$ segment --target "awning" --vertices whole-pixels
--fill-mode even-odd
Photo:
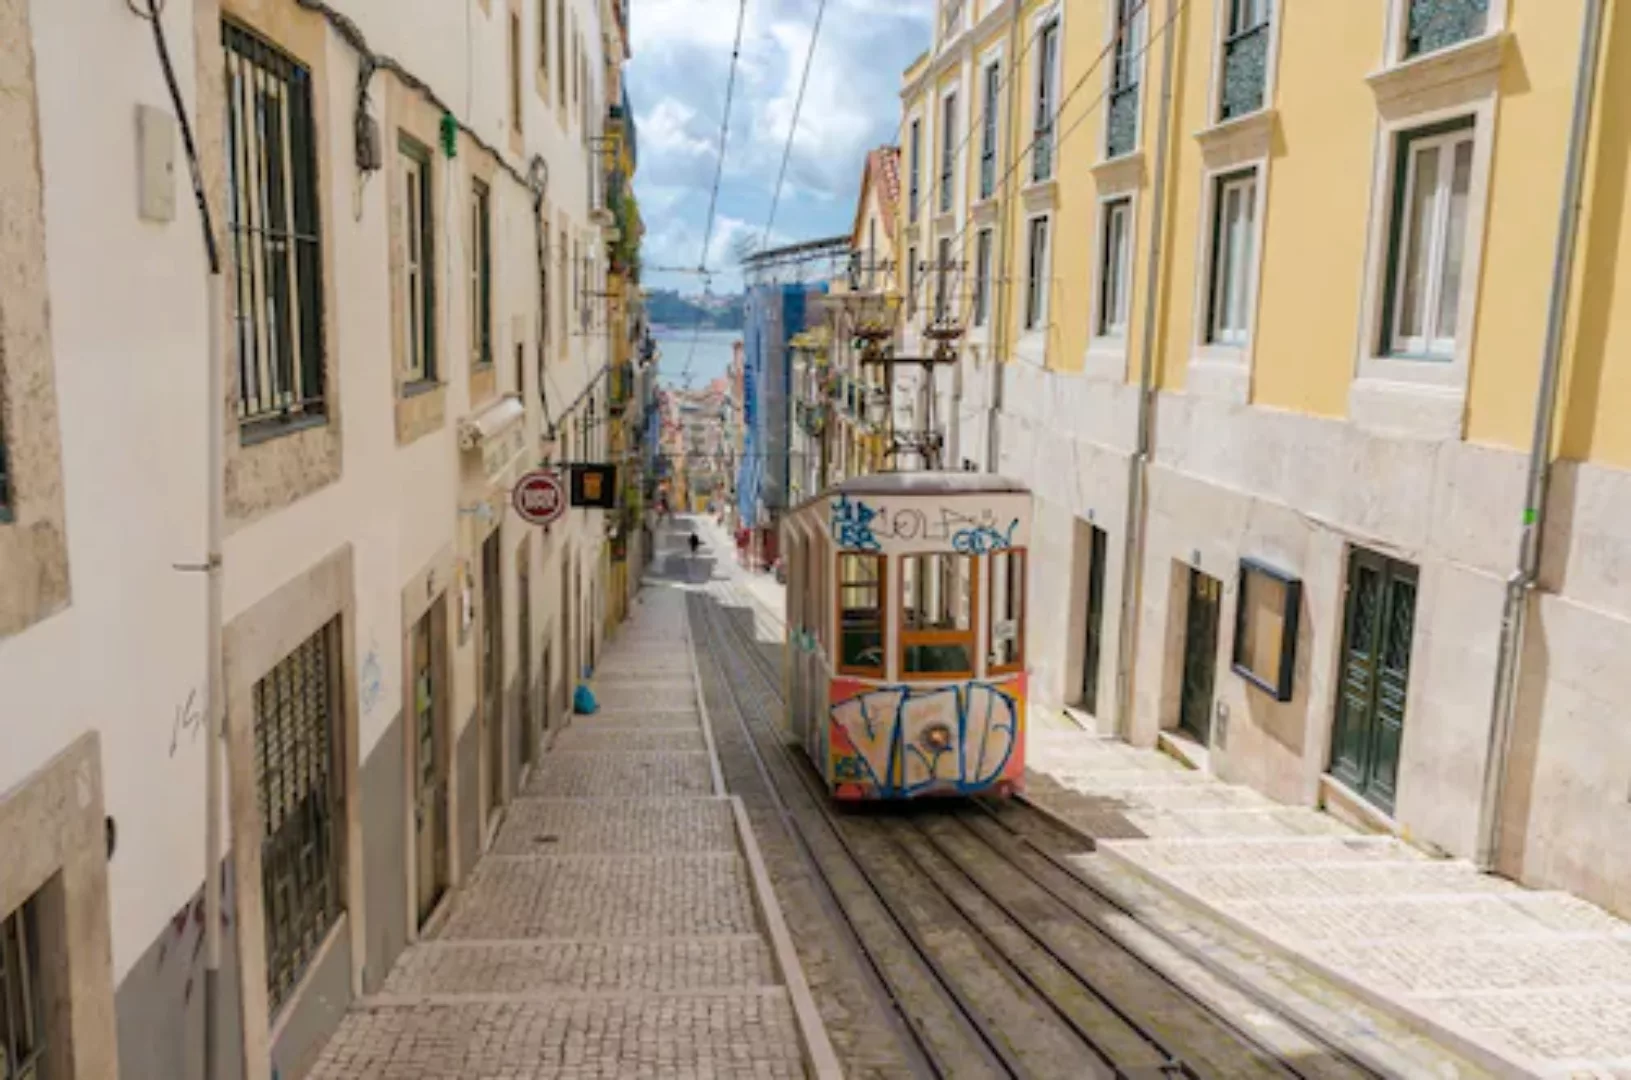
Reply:
[[[525,409],[520,399],[512,395],[507,395],[481,412],[460,420],[459,441],[461,449],[473,450],[502,433],[513,424],[519,423],[525,417]]]

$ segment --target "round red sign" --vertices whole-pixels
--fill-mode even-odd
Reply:
[[[558,473],[552,470],[537,470],[527,474],[520,479],[513,490],[512,501],[515,509],[522,519],[533,525],[548,526],[563,516],[567,507],[568,499],[563,483]]]

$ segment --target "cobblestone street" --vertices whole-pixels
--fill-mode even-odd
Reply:
[[[602,707],[597,715],[573,717],[510,806],[489,850],[454,896],[435,936],[409,947],[377,996],[361,1000],[347,1015],[311,1076],[316,1080],[477,1080],[481,1078],[774,1078],[806,1076],[797,1009],[767,920],[750,850],[744,846],[736,807],[717,788],[709,741],[696,700],[682,595],[661,586],[648,588],[631,621],[610,646],[594,684]]]

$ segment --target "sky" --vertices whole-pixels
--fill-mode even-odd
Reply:
[[[630,4],[631,54],[625,77],[637,129],[638,160],[635,187],[646,229],[642,250],[644,286],[701,292],[699,276],[655,271],[664,266],[696,267],[702,251],[738,6],[737,0],[635,0]],[[867,150],[898,142],[900,74],[929,43],[934,0],[828,0],[770,239],[770,246],[848,233]],[[735,292],[742,286],[734,252],[764,235],[819,0],[748,0],[721,187],[706,265],[722,272],[710,283],[713,292]]]

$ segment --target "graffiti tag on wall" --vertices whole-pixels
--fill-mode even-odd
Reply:
[[[973,501],[958,505],[925,505],[920,499],[900,506],[876,505],[841,494],[831,504],[830,534],[840,548],[854,551],[879,552],[887,542],[927,542],[950,546],[954,552],[977,555],[1007,550],[1012,546],[1021,521],[1016,515],[999,518],[992,507]]]
[[[369,650],[361,666],[359,682],[359,703],[362,714],[367,717],[374,713],[383,699],[383,684],[382,669],[376,644],[371,641]]]
[[[172,737],[169,749],[169,756],[173,758],[177,753],[184,736],[189,743],[194,742],[205,724],[202,709],[198,701],[197,690],[189,690],[186,700],[176,706],[172,727]]]

